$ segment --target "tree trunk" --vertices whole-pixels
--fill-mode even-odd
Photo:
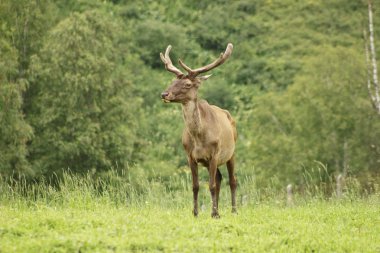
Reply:
[[[368,8],[369,30],[369,46],[370,50],[368,50],[368,44],[365,31],[364,34],[366,47],[365,48],[366,53],[367,71],[367,87],[372,105],[380,117],[380,102],[379,87],[377,73],[377,69],[376,54],[374,42],[373,16],[372,11],[372,5],[371,1],[368,1]],[[373,82],[373,89],[371,86],[371,78]]]

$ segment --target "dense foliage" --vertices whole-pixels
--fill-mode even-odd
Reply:
[[[186,160],[179,140],[183,126],[179,105],[166,105],[160,101],[159,94],[169,83],[173,76],[164,70],[158,54],[169,44],[173,46],[172,59],[182,58],[193,68],[210,62],[223,50],[228,42],[234,43],[234,53],[227,63],[212,72],[213,76],[200,87],[200,96],[212,103],[229,110],[237,120],[239,133],[237,152],[238,175],[255,175],[259,182],[268,182],[275,176],[282,186],[289,182],[302,183],[305,174],[325,168],[327,177],[335,173],[351,174],[363,180],[377,175],[380,168],[380,119],[372,109],[366,89],[366,69],[362,32],[367,26],[366,1],[322,0],[299,1],[291,0],[187,1],[183,0],[143,1],[116,0],[112,1],[76,0],[65,1],[49,0],[6,0],[0,2],[0,121],[0,174],[7,175],[22,173],[31,176],[58,174],[63,170],[104,172],[110,169],[126,169],[136,176],[147,177],[166,177],[175,173],[185,173]],[[374,12],[375,34],[380,34],[376,4]],[[312,177],[324,181],[324,176]]]

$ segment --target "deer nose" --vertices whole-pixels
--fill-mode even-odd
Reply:
[[[168,92],[164,92],[162,93],[161,94],[161,98],[164,99],[165,99],[166,95],[167,97],[169,93]]]

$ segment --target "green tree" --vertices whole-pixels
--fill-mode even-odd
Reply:
[[[57,18],[55,5],[49,0],[44,0],[40,1],[34,0],[5,0],[0,3],[0,21],[3,27],[7,27],[8,33],[3,34],[4,36],[18,52],[17,60],[18,62],[17,67],[18,71],[17,78],[26,78],[26,74],[29,67],[30,57],[40,49],[43,37],[52,25],[56,22]]]
[[[31,175],[33,174],[27,159],[27,142],[32,138],[32,130],[28,123],[26,123],[22,111],[22,95],[25,90],[26,86],[25,82],[17,81],[15,77],[18,71],[17,54],[17,50],[13,47],[4,39],[0,38],[0,124],[0,175],[24,174]],[[4,34],[5,32],[4,26],[0,31]]]
[[[52,24],[54,19],[54,6],[49,0],[37,1],[30,1],[20,0],[12,1],[6,0],[0,2],[0,33],[1,35],[0,44],[0,146],[2,151],[0,155],[0,172],[6,174],[22,174],[30,176],[34,174],[27,159],[28,154],[27,143],[32,137],[32,129],[24,117],[26,92],[28,88],[27,73],[31,55],[39,50],[41,43],[41,39]]]
[[[249,156],[254,161],[262,177],[269,177],[276,174],[282,180],[295,180],[302,181],[304,170],[309,170],[314,167],[316,161],[326,165],[329,173],[350,173],[358,175],[373,174],[378,170],[379,153],[377,153],[380,137],[380,125],[370,107],[363,82],[365,82],[365,71],[364,62],[360,54],[352,50],[342,48],[324,47],[316,57],[311,59],[307,62],[301,75],[297,77],[295,83],[283,94],[269,93],[256,100],[257,106],[253,109],[252,136],[246,143],[252,151]]]
[[[139,99],[135,97],[132,85],[129,81],[131,73],[122,64],[132,65],[134,60],[123,43],[122,25],[112,13],[104,11],[87,11],[81,14],[75,13],[58,24],[49,34],[40,53],[33,60],[31,71],[31,94],[35,95],[30,115],[30,120],[35,130],[35,138],[30,146],[33,165],[36,170],[42,170],[42,173],[49,173],[68,167],[75,171],[94,169],[124,168],[131,157],[133,150],[136,113],[139,103]]]

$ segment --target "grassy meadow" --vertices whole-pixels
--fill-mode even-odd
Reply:
[[[242,180],[239,192],[250,192],[243,198],[239,198],[239,212],[236,216],[230,212],[229,188],[223,183],[220,204],[221,219],[211,219],[209,193],[204,181],[200,193],[200,216],[194,219],[191,212],[192,202],[190,179],[185,177],[173,178],[172,189],[157,181],[147,181],[134,185],[121,181],[121,177],[117,176],[109,180],[95,180],[88,176],[83,177],[67,174],[54,187],[49,183],[42,181],[28,184],[22,180],[12,181],[2,180],[0,188],[0,252],[380,252],[380,196],[376,193],[360,197],[346,190],[342,198],[304,195],[294,195],[294,205],[287,206],[285,192],[253,189],[247,190],[254,184],[248,179]]]

